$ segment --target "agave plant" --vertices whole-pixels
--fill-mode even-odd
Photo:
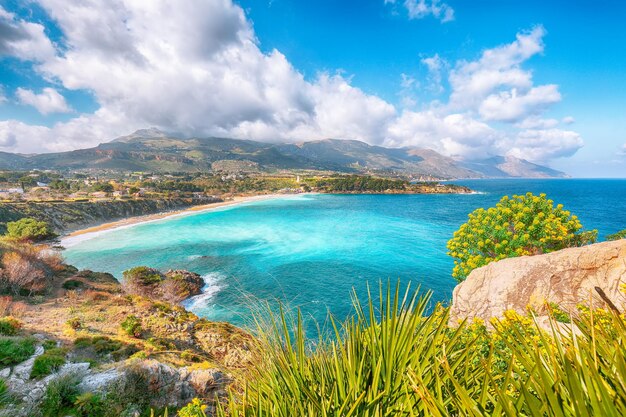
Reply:
[[[270,330],[264,329],[260,335],[264,356],[247,380],[243,392],[232,392],[226,404],[217,410],[222,417],[353,416],[373,417],[400,416],[626,416],[626,354],[624,346],[625,325],[623,317],[612,311],[602,313],[602,321],[592,310],[566,325],[550,320],[550,328],[546,331],[532,318],[511,314],[495,324],[492,332],[480,323],[461,323],[455,328],[448,327],[448,310],[438,305],[427,316],[430,294],[400,293],[398,285],[394,290],[388,285],[376,304],[370,293],[365,306],[354,297],[355,316],[340,325],[330,317],[335,334],[312,345],[305,335],[302,317],[298,313],[292,325],[283,313],[273,318]]]

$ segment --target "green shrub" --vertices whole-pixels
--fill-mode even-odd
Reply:
[[[126,334],[132,337],[139,337],[143,331],[140,319],[134,315],[128,315],[121,324],[121,328],[123,329]]]
[[[573,246],[577,246],[595,242],[598,231],[581,232],[582,226],[578,218],[567,211],[560,204],[555,207],[552,200],[547,199],[545,193],[538,196],[528,193],[520,196],[515,195],[511,198],[504,196],[496,206],[488,209],[479,208],[470,214],[468,221],[459,228],[447,245],[449,255],[456,259],[452,275],[459,281],[463,281],[474,269],[505,258],[546,253]]]
[[[11,402],[12,398],[11,394],[7,387],[6,382],[4,379],[0,379],[0,410],[2,406],[7,404]]]
[[[74,404],[76,413],[76,417],[99,417],[104,416],[105,408],[106,404],[104,403],[103,399],[100,395],[88,392],[77,396]]]
[[[62,284],[62,288],[68,290],[72,290],[80,288],[84,286],[84,283],[81,281],[73,279],[68,279]]]
[[[34,354],[35,350],[35,340],[31,338],[0,338],[0,367],[11,366],[23,362]]]
[[[31,373],[31,378],[40,378],[49,375],[59,369],[66,361],[65,357],[67,352],[61,348],[53,348],[46,351],[41,355],[35,358],[35,359]]]
[[[13,238],[34,241],[39,241],[51,238],[56,236],[52,230],[48,223],[31,218],[23,218],[13,222],[7,222],[7,235]]]
[[[67,415],[72,409],[79,393],[77,388],[79,381],[76,376],[71,374],[56,378],[49,383],[47,387],[42,401],[40,405],[40,409],[43,417],[58,417]]]
[[[123,272],[123,276],[122,285],[125,292],[129,294],[144,296],[152,296],[158,286],[164,280],[164,275],[158,270],[144,266],[140,266],[129,269]]]
[[[606,238],[609,241],[619,240],[622,239],[626,239],[626,229],[622,230],[613,234],[608,235]]]
[[[22,327],[22,323],[18,320],[12,317],[2,317],[0,320],[0,335],[11,336],[18,334]]]
[[[46,351],[57,347],[57,342],[54,340],[53,340],[47,339],[49,340],[45,340],[42,344],[42,346],[44,349]]]
[[[81,328],[82,327],[82,323],[79,317],[72,317],[66,321],[66,325],[67,325],[74,330],[77,330]]]

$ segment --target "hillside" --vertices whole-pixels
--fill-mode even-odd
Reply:
[[[510,157],[498,157],[472,162],[461,162],[439,154],[433,150],[410,148],[387,148],[379,146],[372,146],[360,141],[331,139],[296,143],[269,143],[227,138],[177,138],[154,129],[145,129],[92,148],[64,152],[32,155],[0,153],[0,169],[13,170],[25,169],[146,171],[157,172],[238,171],[257,172],[270,172],[283,169],[304,170],[318,170],[357,173],[371,172],[400,174],[417,177],[454,178],[511,177],[564,177],[564,173],[523,160]]]
[[[480,173],[487,177],[505,178],[506,177],[533,178],[564,178],[568,176],[565,173],[543,166],[535,164],[525,160],[510,156],[497,156],[489,158],[463,162],[462,166],[467,169]]]

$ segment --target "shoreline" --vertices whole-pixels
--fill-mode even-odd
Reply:
[[[274,199],[287,196],[302,195],[300,194],[264,194],[266,195],[242,196],[237,196],[225,201],[194,206],[183,209],[151,214],[139,216],[134,216],[110,222],[106,222],[95,226],[90,226],[64,234],[59,238],[60,246],[67,248],[87,239],[89,235],[98,235],[105,232],[160,220],[172,217],[178,217],[203,212],[207,212],[226,207],[236,206],[246,203]]]
[[[125,218],[100,224],[89,226],[62,234],[59,238],[59,247],[68,248],[97,235],[114,230],[131,227],[140,224],[148,223],[172,217],[178,217],[197,213],[213,211],[221,208],[230,207],[252,202],[295,196],[310,194],[364,195],[462,195],[481,194],[472,190],[469,192],[436,192],[432,193],[412,192],[395,192],[391,193],[367,192],[315,192],[291,194],[266,194],[247,196],[235,196],[231,200],[188,207],[188,208]]]

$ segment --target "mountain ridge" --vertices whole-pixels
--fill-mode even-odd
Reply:
[[[385,173],[418,177],[428,177],[441,179],[466,178],[501,178],[524,177],[542,178],[565,177],[564,173],[511,156],[495,156],[477,161],[461,161],[442,155],[431,149],[415,148],[387,148],[355,140],[327,139],[289,143],[269,143],[243,139],[212,137],[179,137],[151,128],[140,130],[94,147],[63,152],[27,155],[0,152],[0,169],[11,170],[24,169],[149,171],[154,172],[192,172],[212,170],[256,171],[267,172],[288,169],[333,171],[351,173]]]

